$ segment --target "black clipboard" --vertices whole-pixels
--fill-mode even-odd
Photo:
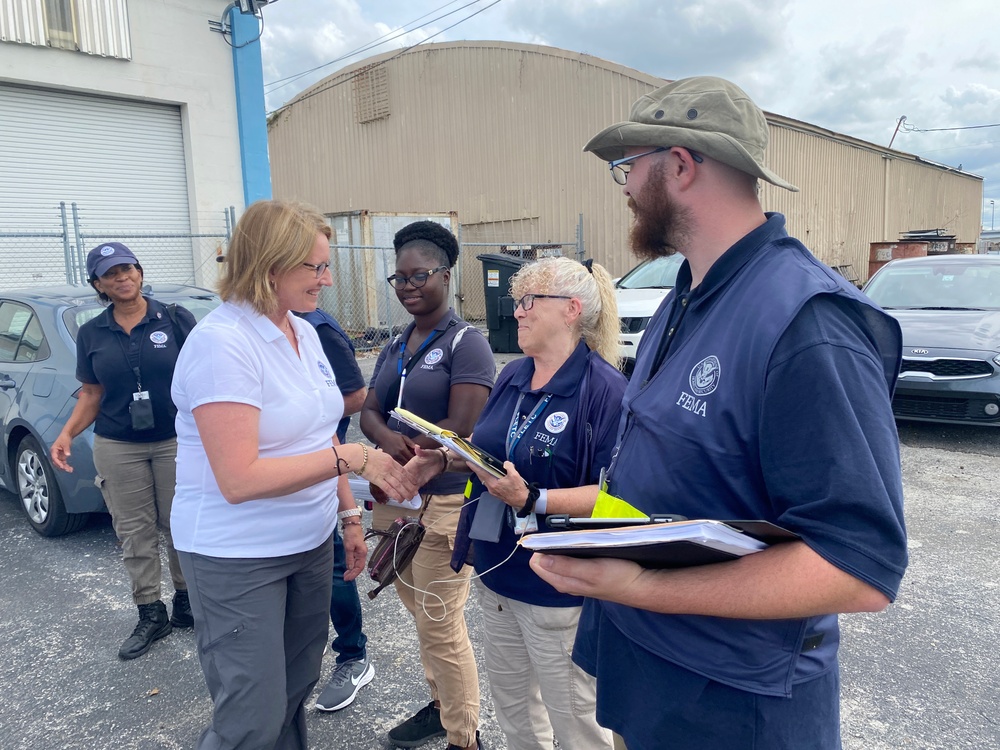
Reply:
[[[567,514],[559,514],[546,516],[546,526],[553,531],[564,530],[582,530],[586,529],[593,530],[609,528],[615,528],[633,525],[644,525],[652,523],[670,523],[688,520],[686,516],[675,514],[655,514],[647,518],[610,518],[572,517]]]

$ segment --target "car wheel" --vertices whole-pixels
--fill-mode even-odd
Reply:
[[[88,514],[70,514],[66,512],[60,491],[47,457],[34,436],[25,436],[18,445],[14,465],[18,492],[22,507],[32,528],[43,537],[55,537],[79,530],[86,522]]]

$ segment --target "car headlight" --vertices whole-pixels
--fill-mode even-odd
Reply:
[[[998,365],[1000,365],[1000,354],[998,354],[993,358],[993,362],[997,364]]]

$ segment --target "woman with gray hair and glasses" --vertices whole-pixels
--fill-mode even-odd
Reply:
[[[544,528],[547,514],[591,515],[594,502],[559,494],[559,490],[597,483],[601,468],[610,464],[626,381],[617,367],[619,322],[613,283],[604,267],[565,258],[547,258],[522,267],[511,280],[519,345],[526,357],[510,363],[502,372],[471,434],[475,445],[505,460],[506,477],[498,480],[476,469],[459,527],[452,567],[461,568],[471,548],[485,632],[485,661],[497,716],[510,750],[550,750],[555,736],[563,748],[612,748],[611,733],[597,724],[595,713],[595,681],[572,662],[571,655],[583,599],[558,592],[534,573],[528,563],[532,553],[516,546],[522,533]],[[464,462],[442,450],[423,452],[407,467],[419,482],[425,473],[466,466]]]

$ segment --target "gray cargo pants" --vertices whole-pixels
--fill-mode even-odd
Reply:
[[[189,586],[199,658],[214,705],[212,723],[202,734],[196,746],[198,750],[307,750],[304,704],[320,676],[322,658],[328,635],[333,562],[332,537],[312,551],[272,558],[218,558],[177,551]]]

